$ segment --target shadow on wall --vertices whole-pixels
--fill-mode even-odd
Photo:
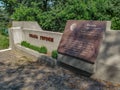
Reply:
[[[103,42],[103,46],[104,50],[100,53],[102,54],[101,57],[103,60],[104,60],[114,55],[119,54],[120,54],[120,39],[119,34],[120,36],[120,31],[118,32],[119,31],[115,31],[113,32],[107,32],[105,36],[105,40]]]
[[[102,45],[100,49],[100,51],[96,64],[96,72],[99,73],[97,77],[100,77],[107,80],[116,81],[120,82],[119,77],[120,79],[120,31],[107,31]]]
[[[69,65],[62,62],[59,62],[58,60],[58,66],[59,66],[65,69],[69,70],[79,76],[80,75],[82,75],[86,77],[89,77],[93,74],[91,73],[90,73],[84,70],[79,69],[75,67]]]
[[[116,64],[114,64],[112,65],[107,68],[106,67],[106,72],[108,75],[107,79],[110,80],[111,79],[115,79],[113,78],[119,76],[117,75],[119,71],[119,70],[116,66],[115,68]]]

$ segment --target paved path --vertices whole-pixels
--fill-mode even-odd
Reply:
[[[51,68],[44,65],[40,65],[33,60],[35,58],[31,58],[22,53],[14,51],[8,51],[4,52],[0,52],[0,90],[120,90],[120,88],[118,85],[114,86],[110,83],[96,80],[90,79],[89,78],[78,75],[77,75],[73,73],[68,70],[66,70],[60,67],[55,68]]]

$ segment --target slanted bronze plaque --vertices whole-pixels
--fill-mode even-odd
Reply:
[[[71,56],[82,59],[91,63],[94,63],[97,57],[99,50],[100,44],[103,38],[103,35],[106,29],[106,21],[91,21],[81,20],[83,21],[79,20],[68,20],[68,21],[65,28],[61,41],[58,48],[58,52],[62,54]]]

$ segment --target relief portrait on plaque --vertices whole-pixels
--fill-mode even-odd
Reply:
[[[97,57],[99,52],[99,48],[102,41],[103,37],[106,27],[106,22],[104,21],[91,21],[81,20],[83,21],[79,20],[68,20],[68,21],[65,28],[63,35],[58,48],[58,52],[62,54],[71,56],[77,58],[78,58],[91,63],[94,63]]]

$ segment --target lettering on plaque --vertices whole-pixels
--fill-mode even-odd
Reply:
[[[40,40],[46,40],[44,41],[54,42],[54,38],[50,37],[42,36],[40,36]],[[29,37],[33,38],[38,39],[38,35],[34,34],[29,34]]]
[[[45,40],[46,41],[53,42],[55,40],[53,38],[44,36],[40,36],[40,40]]]
[[[81,20],[83,21],[79,20],[69,20],[66,25],[62,38],[59,45],[58,50],[59,53],[71,56],[82,59],[88,62],[93,63],[94,63],[98,55],[100,45],[103,38],[104,33],[106,29],[106,22],[104,21],[91,21]]]
[[[38,39],[38,36],[35,34],[29,34],[29,37],[33,38]]]

